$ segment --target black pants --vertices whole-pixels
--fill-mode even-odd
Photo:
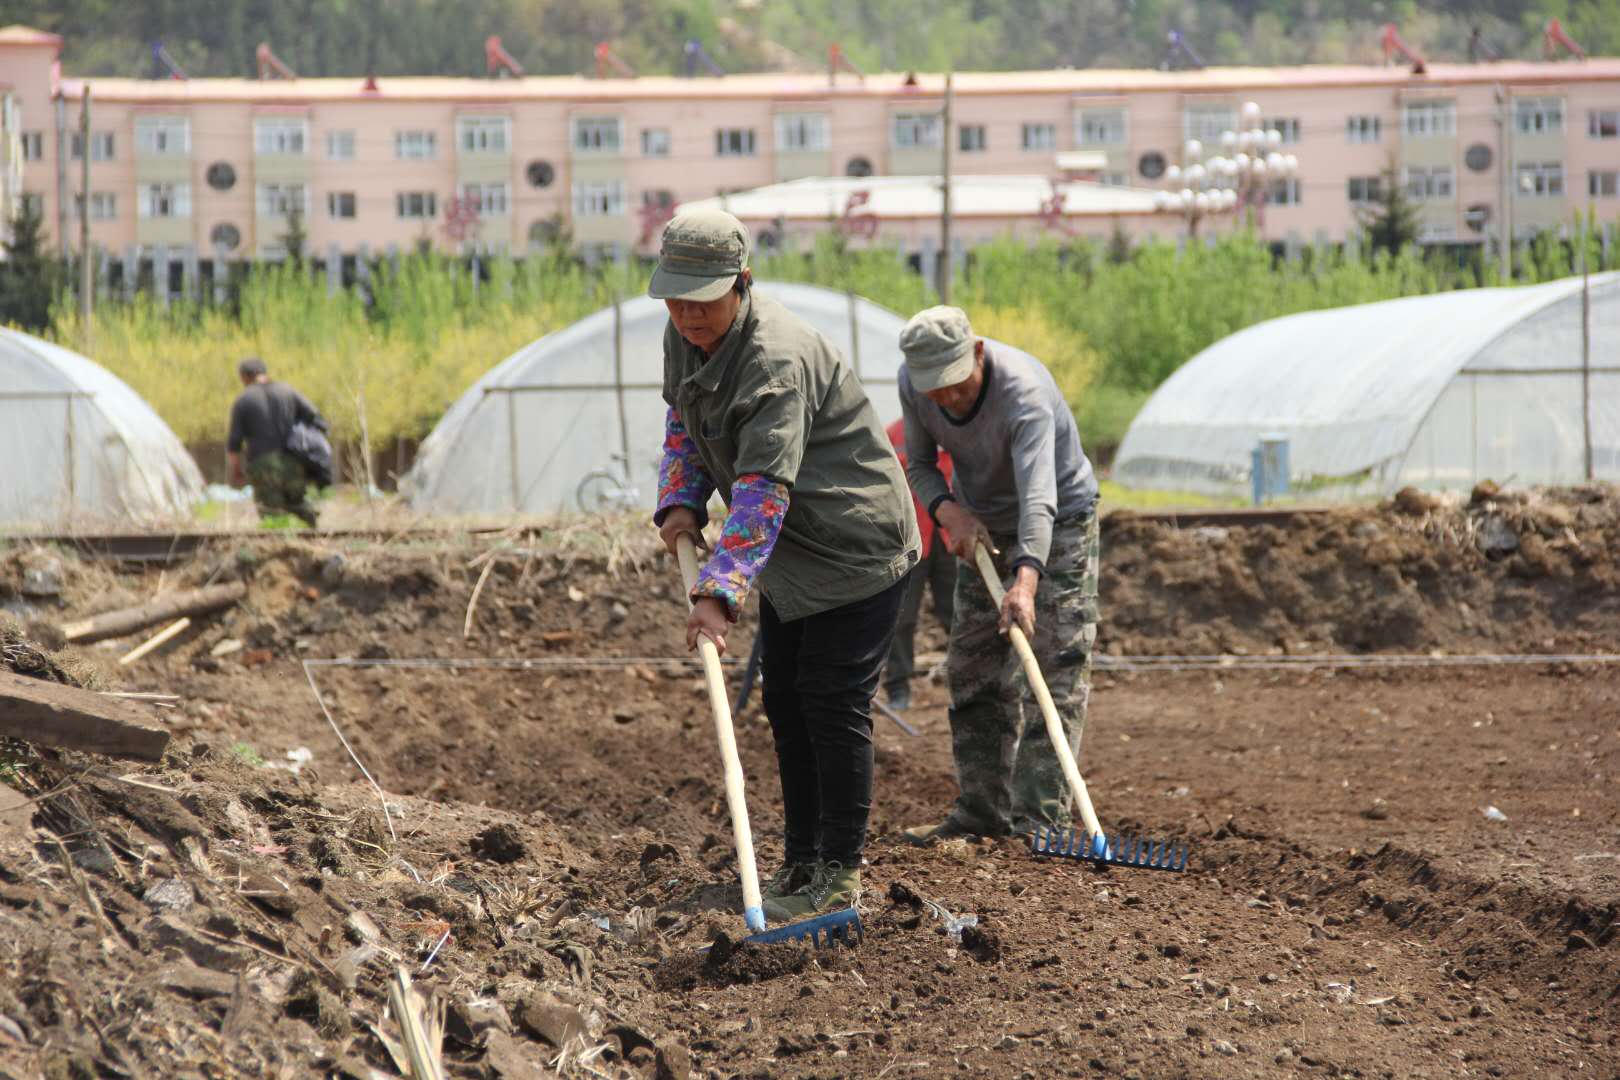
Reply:
[[[932,595],[934,614],[948,631],[952,623],[954,590],[957,571],[956,558],[936,536],[928,555],[907,574],[905,591],[893,641],[888,653],[882,679],[884,688],[904,687],[914,675],[915,635],[919,624],[925,586]]]
[[[761,597],[763,704],[774,733],[784,804],[786,858],[793,862],[836,861],[847,867],[859,867],[870,813],[873,767],[871,703],[891,640],[905,587],[904,578],[874,596],[790,622],[781,621],[767,598]]]

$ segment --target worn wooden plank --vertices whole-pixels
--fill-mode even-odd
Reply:
[[[43,745],[147,761],[160,761],[169,740],[169,732],[148,725],[149,714],[138,705],[81,689],[0,670],[0,734]]]

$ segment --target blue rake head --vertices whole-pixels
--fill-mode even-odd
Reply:
[[[826,948],[836,944],[851,946],[863,939],[864,929],[856,909],[852,906],[831,913],[747,936],[741,939],[741,943],[770,944],[798,941],[808,941],[816,948]]]
[[[1087,835],[1081,829],[1049,827],[1035,830],[1030,834],[1030,850],[1035,856],[1073,859],[1106,865],[1178,871],[1186,870],[1189,850],[1185,844],[1178,845],[1170,841],[1155,841],[1138,837],[1109,840],[1102,834]]]

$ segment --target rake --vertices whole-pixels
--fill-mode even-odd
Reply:
[[[863,937],[863,928],[854,906],[767,931],[745,799],[743,770],[739,758],[728,697],[717,648],[710,639],[699,634],[698,645],[722,760],[725,790],[740,872],[746,925],[753,933],[740,940],[753,944],[771,944],[805,940],[818,949],[837,943],[849,944]],[[697,582],[699,570],[692,536],[683,534],[677,538],[677,553],[688,599]]]
[[[1080,812],[1084,829],[1049,827],[1035,830],[1030,837],[1031,854],[1043,857],[1059,857],[1100,864],[1177,871],[1186,870],[1188,847],[1170,842],[1118,837],[1110,841],[1103,831],[1063,729],[1057,710],[1027,637],[1015,623],[1009,629],[1009,635],[1043,715],[1048,734]],[[975,557],[978,569],[998,609],[1006,594],[987,549],[981,544],[976,546]]]

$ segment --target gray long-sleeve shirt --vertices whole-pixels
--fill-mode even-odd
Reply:
[[[986,340],[985,387],[977,404],[965,417],[953,417],[912,386],[903,365],[897,380],[905,427],[908,481],[922,505],[932,513],[945,497],[954,497],[993,533],[1016,536],[1016,545],[1005,553],[1010,567],[1029,562],[1043,572],[1050,548],[1053,522],[1085,513],[1095,505],[1099,493],[1094,471],[1083,451],[1074,417],[1050,373],[1038,360],[1012,347]],[[954,470],[953,490],[948,487],[936,463],[940,448],[951,454]]]

